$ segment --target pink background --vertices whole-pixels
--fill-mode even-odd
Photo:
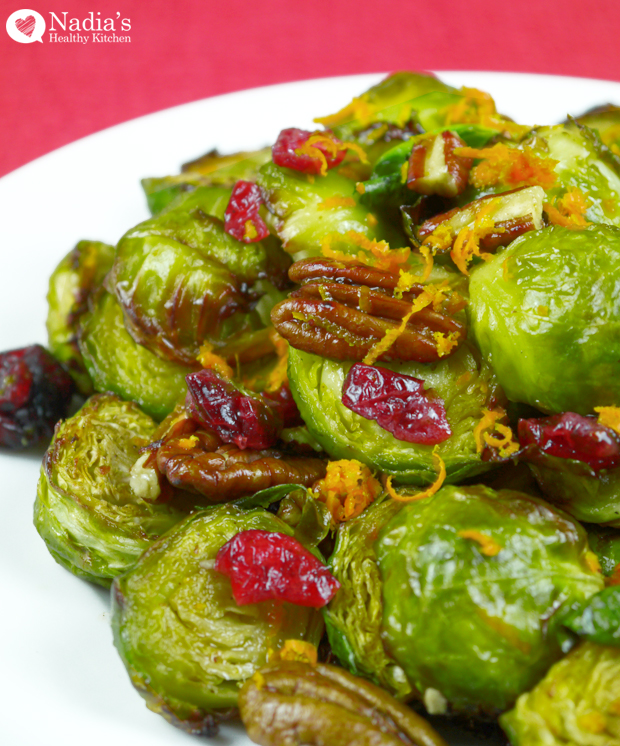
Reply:
[[[433,70],[464,69],[546,73],[620,80],[620,0],[554,0],[491,2],[487,0],[382,0],[314,0],[308,3],[297,0],[148,0],[0,0],[0,176],[72,140],[126,120],[185,102],[240,89],[300,79],[407,68]],[[130,43],[49,43],[47,31],[43,43],[18,44],[5,33],[6,18],[24,5],[40,12],[49,24],[50,11],[84,19],[89,11],[116,18],[116,12],[131,20]]]

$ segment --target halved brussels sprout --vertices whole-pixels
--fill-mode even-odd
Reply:
[[[271,158],[271,147],[252,152],[240,152],[222,156],[216,151],[211,151],[200,158],[183,165],[181,174],[156,178],[146,178],[141,181],[151,215],[157,215],[179,197],[188,194],[201,187],[232,187],[237,180],[253,180],[259,167]]]
[[[213,206],[213,191],[206,189],[188,196],[187,200],[128,231],[118,244],[114,265],[106,283],[107,288],[116,295],[123,310],[125,324],[132,337],[163,359],[188,364],[193,364],[202,343],[208,342],[220,347],[242,334],[263,326],[253,308],[265,291],[265,281],[280,288],[288,284],[287,272],[290,259],[273,236],[257,243],[244,244],[225,232],[223,222],[207,213]]]
[[[547,413],[574,412],[587,415],[596,406],[614,405],[620,402],[620,230],[610,226],[594,225],[579,231],[556,226],[525,234],[487,263],[476,268],[471,275],[469,312],[474,337],[509,399],[529,404]]]
[[[101,392],[112,391],[124,399],[137,402],[146,413],[158,420],[163,419],[186,393],[185,375],[199,368],[198,364],[192,367],[161,359],[146,348],[133,340],[124,326],[122,310],[114,296],[102,290],[91,301],[91,309],[81,318],[79,338],[79,345],[85,365],[96,390]]]
[[[58,426],[53,440],[44,458],[34,511],[35,526],[55,560],[78,576],[108,588],[114,576],[126,570],[153,541],[183,518],[183,513],[155,500],[160,492],[157,475],[153,469],[134,470],[140,448],[149,443],[155,430],[156,424],[133,403],[123,402],[111,393],[92,396],[78,413]]]
[[[263,509],[246,511],[231,505],[223,505],[190,516],[145,552],[133,568],[115,581],[113,591],[113,626],[115,643],[134,685],[147,702],[147,706],[177,726],[193,733],[205,733],[218,715],[226,716],[236,707],[238,691],[242,683],[267,662],[269,650],[278,650],[287,639],[302,639],[318,645],[322,631],[321,613],[311,608],[270,601],[239,606],[234,602],[229,577],[215,571],[214,561],[220,548],[239,532],[254,529],[293,535],[287,524]]]
[[[399,440],[372,420],[366,419],[347,408],[342,401],[342,389],[347,374],[353,363],[333,361],[291,348],[289,354],[289,379],[292,392],[306,426],[333,459],[356,459],[395,478],[400,483],[425,484],[435,482],[436,476],[432,445],[416,444]],[[385,367],[424,380],[426,391],[433,390],[443,401],[453,435],[438,446],[438,453],[445,463],[448,481],[452,482],[484,472],[494,465],[483,461],[477,451],[473,430],[481,419],[494,383],[490,368],[482,361],[476,349],[466,343],[452,356],[431,364],[417,363],[381,364]]]
[[[415,689],[403,670],[387,652],[382,641],[383,619],[382,583],[377,561],[375,543],[380,530],[401,508],[403,504],[386,497],[378,499],[359,516],[339,525],[334,551],[329,561],[330,569],[341,585],[340,590],[324,610],[326,628],[332,651],[343,666],[353,673],[370,679],[388,690],[399,699],[409,699],[414,695]]]
[[[597,556],[600,563],[603,574],[609,576],[613,574],[616,567],[620,562],[620,531],[614,529],[588,525],[586,527],[588,534],[588,541],[591,549]]]
[[[572,643],[560,622],[571,608],[603,588],[602,574],[592,568],[585,531],[569,517],[539,499],[508,490],[497,492],[482,486],[462,487],[446,486],[430,498],[407,504],[383,529],[375,546],[383,584],[383,638],[387,649],[420,692],[438,691],[456,712],[495,714],[511,706],[519,695],[530,688],[563,653],[563,645]]]
[[[59,263],[50,278],[47,298],[48,304],[47,326],[48,338],[48,347],[56,359],[63,363],[76,382],[82,395],[89,395],[93,390],[92,383],[85,368],[77,342],[77,331],[80,318],[87,310],[88,297],[102,282],[112,265],[114,256],[114,247],[105,243],[84,240],[79,242]]]
[[[620,649],[598,645],[594,643],[583,643],[552,667],[543,680],[528,693],[519,697],[515,708],[501,716],[500,723],[513,746],[620,746]]]

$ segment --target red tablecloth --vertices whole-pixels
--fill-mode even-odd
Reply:
[[[620,1],[521,0],[499,3],[495,0],[333,0],[263,0],[259,3],[246,0],[100,0],[90,3],[79,0],[47,0],[35,8],[47,24],[41,43],[18,44],[4,31],[8,17],[30,0],[0,0],[2,25],[0,29],[0,175],[68,142],[119,122],[181,103],[234,90],[298,79],[397,69],[457,69],[538,72],[620,80]],[[91,11],[94,20],[112,18],[116,29],[102,35],[130,38],[124,41],[104,41],[88,29]],[[59,39],[73,34],[74,41],[51,41],[52,28]],[[80,24],[80,31],[71,30],[71,19]],[[66,32],[51,14],[65,21]],[[87,43],[75,40],[75,34],[88,39]]]

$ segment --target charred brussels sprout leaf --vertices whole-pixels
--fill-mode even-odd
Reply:
[[[530,691],[519,698],[515,708],[500,718],[500,723],[513,746],[593,746],[598,744],[606,746],[618,746],[620,742],[620,649],[585,642],[552,667],[543,680]]]
[[[486,264],[474,270],[470,284],[470,315],[475,339],[497,376],[509,399],[529,404],[549,414],[570,411],[588,415],[595,406],[615,405],[620,401],[620,229],[599,225],[580,230],[552,227],[524,235]]]
[[[88,297],[103,281],[105,276],[111,268],[114,256],[114,247],[104,243],[92,241],[81,241],[60,262],[50,277],[48,295],[48,313],[47,317],[48,347],[57,360],[63,363],[76,382],[81,393],[85,395],[92,393],[92,383],[85,368],[77,342],[77,330],[80,317],[86,312]]]
[[[373,420],[366,419],[347,408],[342,401],[342,387],[352,363],[333,361],[291,348],[289,355],[289,376],[291,389],[302,416],[312,434],[333,459],[356,459],[373,468],[394,476],[397,482],[419,484],[432,483],[437,477],[432,455],[434,446],[410,443],[397,439]],[[453,356],[432,364],[417,363],[381,364],[388,368],[425,381],[425,390],[431,389],[443,400],[452,436],[439,445],[439,454],[445,463],[448,482],[486,471],[492,465],[482,461],[476,450],[473,429],[483,416],[482,409],[486,406],[487,394],[493,383],[491,371],[481,360],[474,347],[464,344]]]
[[[270,601],[239,606],[233,601],[230,580],[213,568],[218,550],[238,532],[255,529],[292,535],[292,530],[275,516],[261,509],[245,511],[230,504],[197,513],[189,517],[152,546],[129,572],[115,580],[113,592],[113,626],[115,643],[134,685],[145,698],[149,707],[177,726],[193,733],[202,733],[214,717],[225,715],[235,708],[240,684],[267,662],[268,651],[281,649],[286,639],[303,639],[317,645],[322,633],[321,614],[313,609]]]
[[[426,499],[406,505],[381,532],[376,548],[383,584],[383,631],[386,647],[419,691],[438,690],[455,711],[494,714],[511,706],[519,695],[536,683],[552,663],[562,656],[562,644],[568,640],[560,622],[573,607],[603,588],[602,576],[590,567],[585,531],[576,523],[541,500],[509,490],[495,492],[487,487],[447,487]]]
[[[158,420],[163,419],[186,393],[185,376],[196,368],[161,359],[144,347],[134,341],[125,328],[121,309],[114,296],[102,290],[92,301],[90,311],[82,317],[79,339],[79,344],[86,367],[96,390],[101,392],[112,391],[124,399],[137,402],[146,413]]]
[[[389,499],[376,501],[358,517],[339,525],[335,549],[329,561],[330,569],[341,585],[340,590],[323,612],[331,648],[341,664],[353,673],[370,679],[387,689],[399,699],[407,699],[413,695],[414,688],[403,670],[385,650],[382,639],[383,619],[382,583],[377,561],[375,546],[377,535],[383,527],[401,508],[403,504]]]
[[[290,260],[272,236],[258,243],[244,244],[226,233],[221,220],[206,213],[212,208],[210,191],[189,195],[187,208],[184,203],[134,227],[119,242],[113,268],[106,284],[120,302],[127,328],[134,339],[162,358],[186,364],[193,364],[202,343],[208,342],[219,347],[262,325],[253,308],[265,291],[264,285],[283,287],[288,284],[287,272]]]
[[[125,402],[110,394],[93,396],[76,415],[58,426],[52,443],[45,456],[39,483],[34,515],[35,526],[55,560],[78,576],[107,587],[113,577],[125,571],[150,544],[156,538],[182,519],[183,514],[155,501],[159,491],[157,475],[153,469],[144,469],[138,474],[134,469],[141,447],[149,442],[155,430],[155,423],[134,404]]]

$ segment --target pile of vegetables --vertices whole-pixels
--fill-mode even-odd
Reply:
[[[318,130],[283,129],[272,148],[223,156],[214,151],[184,166],[180,174],[142,181],[152,216],[123,235],[116,246],[83,240],[61,261],[49,281],[48,351],[37,345],[0,354],[0,446],[19,449],[50,437],[35,503],[35,526],[56,561],[83,579],[112,589],[114,642],[133,684],[151,709],[191,734],[214,735],[223,720],[241,716],[251,738],[261,744],[445,744],[424,717],[499,723],[513,746],[620,745],[620,108],[608,105],[553,126],[530,127],[501,116],[488,93],[452,88],[431,75],[400,72],[390,76],[336,113],[317,119]]]

